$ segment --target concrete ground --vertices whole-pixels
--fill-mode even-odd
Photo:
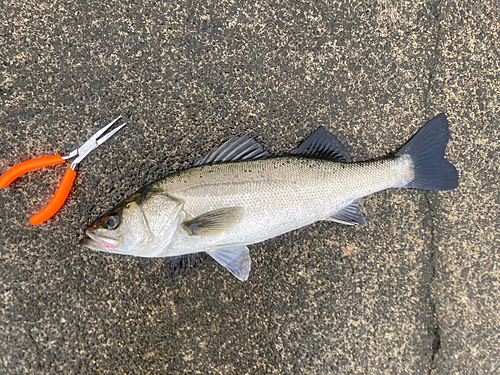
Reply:
[[[114,116],[122,113],[131,124],[83,162],[67,203],[53,219],[33,228],[28,220],[53,194],[67,166],[59,165],[28,174],[0,192],[0,374],[186,373],[213,374],[500,374],[499,108],[500,76],[500,9],[497,1],[458,2],[444,1],[379,1],[285,2],[241,4],[229,1],[27,2],[6,0],[0,6],[0,172],[27,158],[69,152]],[[175,279],[169,278],[166,259],[143,259],[95,252],[77,246],[86,225],[140,187],[192,163],[235,133],[250,132],[277,154],[292,149],[321,124],[337,135],[359,160],[383,156],[397,149],[422,125],[441,111],[448,115],[452,137],[446,155],[460,171],[460,188],[450,192],[391,190],[376,194],[362,201],[369,226],[357,228],[321,222],[251,247],[252,273],[244,284],[209,258]]]

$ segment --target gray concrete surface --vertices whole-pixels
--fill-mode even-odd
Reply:
[[[496,1],[461,2],[337,1],[240,4],[231,1],[105,2],[24,2],[12,0],[0,4],[0,172],[23,159],[71,150],[115,115],[124,113],[131,125],[83,162],[68,202],[54,218],[34,228],[27,219],[48,201],[66,169],[61,165],[30,173],[0,192],[0,374],[187,373],[212,374],[500,374],[499,159],[499,62],[500,10]],[[191,164],[213,147],[237,132],[252,132],[276,153],[292,149],[319,125],[324,125],[346,143],[358,158],[379,157],[397,149],[424,123],[443,110],[451,122],[452,139],[447,153],[460,171],[460,188],[451,192],[390,190],[363,200],[368,227],[354,228],[322,222],[252,247],[253,268],[249,280],[242,284],[209,258],[179,278],[169,279],[165,259],[140,259],[94,252],[77,246],[86,225],[144,184]]]

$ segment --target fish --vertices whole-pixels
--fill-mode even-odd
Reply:
[[[361,198],[389,188],[412,188],[430,190],[450,190],[458,187],[458,170],[444,156],[450,135],[449,126],[445,114],[441,113],[427,123],[406,143],[396,152],[388,156],[368,161],[353,161],[346,148],[336,136],[321,126],[312,133],[299,147],[284,155],[271,155],[261,144],[248,135],[236,135],[220,146],[214,148],[190,168],[175,172],[141,188],[90,225],[85,232],[86,237],[81,240],[81,245],[99,251],[143,257],[171,257],[176,260],[187,254],[206,253],[242,281],[247,280],[251,269],[251,260],[248,246],[323,220],[349,225],[365,225],[366,221],[359,203]]]

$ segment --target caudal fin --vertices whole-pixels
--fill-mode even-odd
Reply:
[[[396,156],[409,155],[412,161],[414,169],[414,177],[411,182],[401,187],[410,188],[416,188],[430,190],[450,190],[458,187],[458,173],[455,167],[448,161],[444,157],[445,150],[450,136],[449,125],[445,115],[441,113],[426,124],[400,149]]]

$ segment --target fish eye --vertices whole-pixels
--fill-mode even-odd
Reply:
[[[118,215],[111,215],[107,217],[106,217],[104,222],[107,227],[108,230],[112,230],[117,229],[120,223],[120,220]]]

